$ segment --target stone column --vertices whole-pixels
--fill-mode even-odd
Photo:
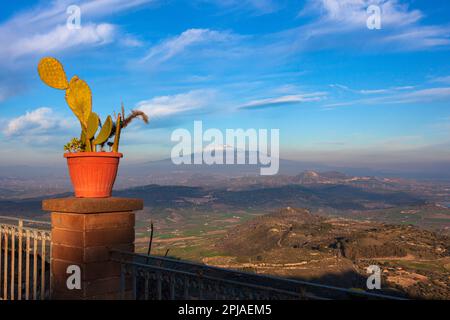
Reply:
[[[42,204],[43,210],[51,212],[52,234],[52,244],[51,261],[52,275],[51,279],[52,299],[112,299],[119,298],[120,278],[120,265],[110,260],[109,249],[116,249],[134,252],[135,226],[135,211],[143,209],[143,201],[139,199],[119,198],[110,198],[65,198],[44,200]],[[81,271],[81,289],[75,289],[69,290],[67,286],[67,278],[72,275],[67,273],[68,266],[78,266]]]

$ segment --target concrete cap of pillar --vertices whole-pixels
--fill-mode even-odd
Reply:
[[[94,213],[104,213],[121,212],[141,210],[143,209],[143,199],[110,197],[108,198],[81,198],[69,197],[65,198],[46,199],[42,201],[42,209],[45,211],[68,213],[78,213],[83,214]]]

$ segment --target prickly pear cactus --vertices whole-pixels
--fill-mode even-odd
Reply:
[[[65,150],[71,152],[76,151],[97,152],[96,146],[101,145],[102,152],[104,144],[114,135],[114,143],[109,142],[108,145],[112,146],[112,151],[118,152],[121,129],[126,127],[134,118],[141,117],[144,122],[148,124],[148,117],[141,111],[134,110],[126,118],[124,108],[122,103],[122,113],[118,113],[115,124],[109,115],[96,138],[95,135],[98,130],[100,124],[100,120],[97,114],[92,111],[92,96],[91,91],[86,82],[75,76],[68,82],[67,78],[62,65],[57,59],[50,57],[46,57],[41,59],[38,65],[38,72],[41,79],[44,83],[51,87],[62,90],[66,90],[65,97],[67,103],[80,122],[81,126],[81,134],[80,139],[75,138],[65,146]]]
[[[85,130],[87,129],[88,121],[92,108],[92,98],[91,91],[89,87],[86,82],[80,79],[75,75],[70,81],[67,89],[65,98],[67,103],[71,109],[78,118],[82,126]]]
[[[67,79],[64,69],[61,63],[57,59],[50,57],[46,57],[41,59],[38,65],[38,72],[40,77],[42,81],[51,87],[58,89],[63,90],[67,89],[69,85]]]

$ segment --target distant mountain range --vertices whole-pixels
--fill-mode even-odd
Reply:
[[[386,172],[364,168],[345,168],[312,162],[279,159],[279,173],[274,176],[260,176],[261,165],[257,164],[209,165],[201,165],[189,164],[176,165],[169,159],[132,164],[124,158],[120,166],[117,180],[115,185],[116,189],[123,189],[150,184],[167,185],[199,186],[213,188],[225,187],[233,189],[245,188],[251,186],[259,187],[293,185],[324,184],[343,184],[363,188],[379,188],[389,190],[410,191],[411,182],[399,181],[406,177],[410,177],[432,179],[435,184],[441,181],[450,181],[450,170],[443,170],[450,168],[450,164],[441,163],[436,166],[417,171],[405,169],[393,172]],[[71,191],[70,181],[65,163],[62,160],[59,166],[0,166],[0,199],[8,199],[14,197],[32,197],[50,195]],[[251,155],[259,158],[259,154],[246,152],[244,156],[247,162]],[[406,184],[408,188],[403,188]]]
[[[310,161],[302,161],[288,160],[279,158],[279,175],[295,175],[303,171],[307,171],[311,170],[316,171],[340,172],[354,176],[368,176],[425,179],[450,179],[450,161],[446,163],[435,163],[431,165],[424,165],[415,168],[412,164],[398,165],[397,169],[383,170],[364,167],[346,167],[331,165]],[[137,177],[143,174],[146,176],[158,176],[159,173],[165,175],[178,174],[202,174],[232,177],[259,175],[261,165],[259,164],[207,165],[205,164],[201,165],[187,164],[177,165],[173,164],[170,158],[165,160],[154,161],[132,165],[125,165],[121,167],[121,174],[125,177]],[[245,153],[245,158],[248,164],[249,153]],[[259,153],[255,156],[259,157]]]
[[[131,164],[126,157],[122,160],[119,172],[120,177],[129,182],[135,181],[141,184],[152,183],[162,183],[156,180],[172,179],[176,178],[198,174],[222,177],[234,177],[259,175],[261,164],[206,165],[190,164],[175,165],[171,159],[167,159]],[[377,169],[365,167],[327,165],[325,158],[323,163],[308,161],[287,160],[280,157],[279,162],[279,175],[295,175],[303,171],[340,172],[353,176],[365,176],[388,177],[422,179],[450,179],[450,161],[444,162],[415,165],[410,163],[398,164],[391,169]],[[44,178],[48,181],[58,181],[67,177],[67,170],[64,160],[58,166],[26,166],[22,165],[0,166],[0,181],[5,178],[22,179],[31,179]],[[248,164],[250,156],[260,157],[259,153],[253,152],[246,152],[243,156]],[[240,154],[245,152],[235,152],[235,158]],[[194,155],[190,155],[192,160]]]
[[[313,171],[309,171],[293,177],[286,176],[280,177],[276,184],[267,184],[264,180],[255,184],[243,178],[231,179],[230,185],[202,186],[160,185],[155,184],[124,189],[115,191],[114,196],[142,198],[148,210],[181,209],[193,209],[206,212],[218,209],[237,211],[257,210],[264,211],[284,206],[303,207],[318,209],[325,208],[332,210],[361,210],[378,209],[401,206],[423,205],[428,201],[419,195],[398,190],[391,186],[391,188],[383,187],[383,182],[376,180],[367,186],[351,185],[356,180],[338,172],[329,172],[322,174]],[[34,197],[34,198],[0,201],[0,214],[23,213],[35,214],[40,212],[40,203],[43,197]],[[45,195],[45,198],[68,196],[70,193],[51,195]],[[352,183],[344,183],[348,180]]]

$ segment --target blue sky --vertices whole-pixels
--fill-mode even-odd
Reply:
[[[272,0],[197,0],[185,1],[167,0],[100,0],[96,1],[42,1],[2,2],[0,13],[0,131],[1,165],[61,163],[62,147],[71,137],[78,135],[78,124],[64,100],[64,93],[45,86],[39,79],[36,69],[40,57],[51,55],[63,62],[68,77],[77,75],[89,84],[93,92],[93,109],[103,117],[119,109],[121,101],[130,109],[143,109],[152,118],[149,125],[134,124],[123,133],[122,150],[130,161],[146,161],[170,157],[171,146],[170,135],[175,128],[192,128],[193,120],[202,120],[205,128],[280,128],[281,156],[288,159],[308,160],[346,166],[386,167],[409,162],[420,164],[450,160],[450,5],[449,1],[353,0],[278,1]],[[372,3],[381,7],[381,29],[368,30],[366,9]],[[81,29],[67,29],[67,7],[74,4],[81,8]]]

